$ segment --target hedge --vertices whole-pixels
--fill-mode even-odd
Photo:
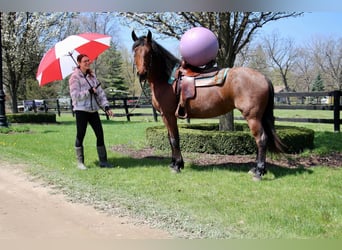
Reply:
[[[13,123],[56,123],[56,114],[54,113],[17,113],[13,114],[6,114],[6,115],[8,122]]]
[[[256,154],[256,146],[255,141],[251,134],[247,124],[239,124],[235,124],[235,132],[225,131],[219,131],[218,124],[189,124],[179,125],[180,140],[180,144],[182,151],[214,154],[233,155],[237,155]],[[297,153],[301,152],[305,149],[312,149],[314,146],[314,131],[310,129],[300,127],[288,126],[276,126],[277,133],[282,141],[287,147],[285,153]],[[167,136],[167,131],[164,125],[146,128],[146,136],[148,145],[159,150],[170,150],[170,145]]]

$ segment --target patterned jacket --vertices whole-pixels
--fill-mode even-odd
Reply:
[[[103,109],[109,105],[106,95],[103,89],[99,85],[97,88],[96,94],[92,94],[89,92],[89,88],[96,87],[99,83],[95,75],[92,76],[88,74],[85,76],[79,68],[76,68],[72,74],[69,80],[69,84],[70,94],[72,100],[73,110],[78,111],[97,112],[100,108]]]

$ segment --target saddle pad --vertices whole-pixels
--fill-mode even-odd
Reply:
[[[225,68],[220,70],[219,70],[216,75],[209,77],[204,77],[200,75],[196,77],[195,78],[195,86],[198,87],[202,87],[215,85],[219,85],[223,83],[224,82],[228,72],[229,68]]]

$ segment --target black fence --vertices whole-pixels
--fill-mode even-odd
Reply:
[[[129,120],[130,122],[130,117],[135,116],[153,116],[155,122],[159,121],[158,120],[158,114],[154,107],[151,104],[151,100],[147,98],[137,97],[112,97],[107,99],[110,103],[110,108],[113,109],[123,109],[125,110],[125,114],[117,114],[116,112],[115,116],[126,116],[128,122]],[[151,112],[147,113],[137,112],[136,110],[142,109],[140,108],[145,108],[151,109]],[[108,116],[107,119],[109,119]]]
[[[298,92],[276,93],[275,96],[275,109],[300,110],[328,110],[333,111],[333,116],[331,119],[315,118],[284,118],[276,117],[277,121],[303,122],[314,123],[325,123],[334,124],[334,132],[340,132],[340,126],[342,122],[340,115],[342,100],[341,102],[342,91],[333,91],[329,92]]]
[[[275,109],[281,109],[294,110],[298,109],[307,110],[322,110],[333,111],[333,117],[329,119],[321,118],[290,118],[276,117],[276,121],[302,122],[315,123],[325,123],[334,124],[334,132],[340,132],[340,127],[342,123],[340,115],[342,100],[341,102],[342,91],[333,91],[329,92],[297,92],[275,93]],[[129,122],[132,116],[153,116],[155,122],[158,120],[158,114],[151,104],[150,100],[146,98],[130,97],[112,97],[107,100],[109,100],[111,109],[124,109],[124,114],[115,113],[115,116],[125,116]],[[23,103],[22,111],[44,112],[53,111],[60,115],[65,112],[72,112],[72,105],[70,99],[66,98],[66,99],[31,100],[25,100]],[[145,113],[137,112],[143,108],[144,108]],[[146,112],[146,108],[151,110],[151,112]],[[244,119],[241,117],[235,117],[235,119]]]
[[[22,101],[22,105],[18,105],[18,111],[21,112],[55,112],[60,116],[62,112],[64,113],[68,112],[72,112],[72,106],[71,99],[69,98],[59,98],[61,99],[57,99],[31,100],[26,100]]]

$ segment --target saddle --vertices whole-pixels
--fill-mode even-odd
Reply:
[[[175,90],[177,97],[178,101],[178,105],[175,113],[176,117],[184,119],[188,118],[187,105],[187,101],[194,98],[196,94],[196,88],[201,87],[208,87],[220,85],[224,83],[228,70],[228,68],[221,69],[214,66],[214,62],[211,62],[203,67],[197,67],[190,65],[183,61],[175,73],[175,78],[174,82],[175,86]]]

